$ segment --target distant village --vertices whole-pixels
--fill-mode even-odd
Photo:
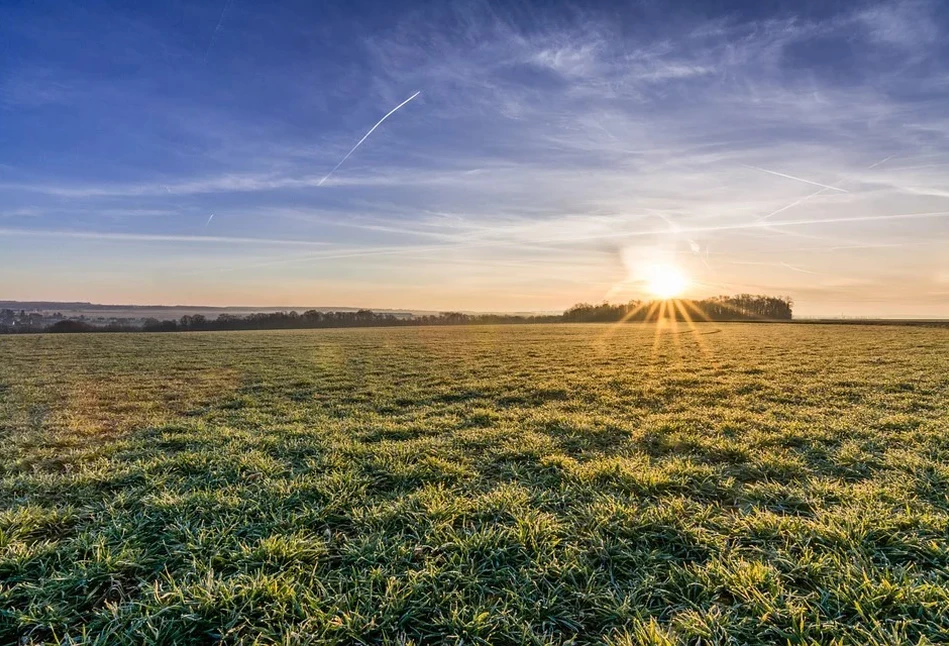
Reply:
[[[141,326],[145,320],[141,318],[124,318],[104,316],[88,316],[84,314],[65,314],[59,311],[30,311],[19,309],[0,309],[0,330],[4,331],[25,332],[35,332],[42,331],[59,322],[69,320],[81,322],[89,325],[105,327],[111,325],[129,327]]]

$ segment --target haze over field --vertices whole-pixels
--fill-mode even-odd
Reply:
[[[746,292],[793,296],[796,316],[949,316],[949,5],[938,0],[835,3],[695,3],[563,4],[288,2],[112,3],[3,3],[0,19],[0,299],[284,307],[304,303],[376,308],[488,311],[561,311],[575,303],[679,295],[690,298]]]

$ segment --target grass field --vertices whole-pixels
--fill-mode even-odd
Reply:
[[[319,643],[676,644],[896,644],[949,642],[949,329],[802,325],[703,324],[695,335],[686,327],[566,325],[127,335],[43,335],[0,338],[0,644],[58,642],[92,644]]]

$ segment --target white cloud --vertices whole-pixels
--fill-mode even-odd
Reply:
[[[874,5],[856,13],[857,20],[863,24],[870,37],[879,42],[910,50],[928,46],[940,37],[934,18],[932,4],[925,0],[895,0]]]

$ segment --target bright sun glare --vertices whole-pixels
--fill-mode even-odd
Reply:
[[[677,266],[665,264],[658,264],[649,268],[646,278],[646,289],[655,296],[662,299],[670,299],[678,296],[688,287],[688,278]]]

